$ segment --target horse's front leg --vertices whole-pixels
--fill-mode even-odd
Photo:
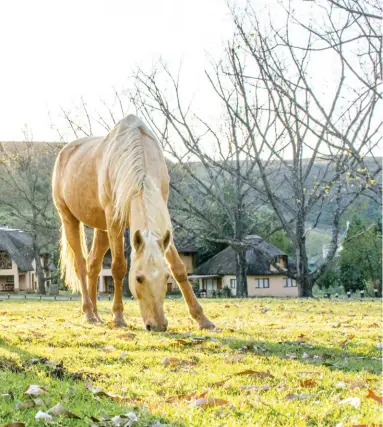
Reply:
[[[127,271],[127,262],[124,255],[124,241],[123,228],[113,222],[112,213],[110,212],[106,214],[107,222],[109,242],[112,255],[112,275],[114,283],[114,296],[112,308],[113,314],[113,321],[116,327],[121,327],[127,326],[123,316],[123,304],[122,295],[123,279]]]
[[[187,276],[186,268],[179,255],[173,243],[172,243],[169,249],[166,253],[166,257],[173,275],[181,290],[189,309],[189,311],[194,320],[199,324],[200,329],[214,329],[215,325],[204,315],[203,310],[196,297]]]
[[[87,263],[88,289],[89,295],[92,302],[94,315],[95,315],[99,322],[102,322],[97,310],[97,287],[98,277],[102,267],[102,262],[105,254],[109,246],[108,234],[104,231],[95,229],[92,248],[88,256]]]

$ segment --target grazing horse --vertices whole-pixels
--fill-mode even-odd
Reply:
[[[169,191],[169,177],[163,154],[155,137],[145,124],[133,114],[123,119],[103,138],[93,137],[83,138],[67,144],[60,152],[56,161],[53,176],[53,198],[62,223],[61,253],[61,266],[63,277],[73,291],[82,291],[82,309],[89,323],[101,322],[97,309],[97,282],[104,256],[109,246],[112,254],[112,274],[114,282],[113,321],[116,326],[127,326],[123,316],[122,283],[127,270],[127,264],[124,254],[124,229],[129,228],[132,251],[129,278],[129,286],[133,296],[137,299],[146,329],[164,331],[167,327],[163,306],[169,273],[173,275],[183,294],[191,315],[202,328],[215,328],[211,321],[205,316],[188,280],[186,269],[174,245],[171,223],[167,206]],[[92,247],[88,254],[84,231],[84,224],[95,229]]]

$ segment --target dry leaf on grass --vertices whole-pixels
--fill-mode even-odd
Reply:
[[[39,410],[35,416],[35,420],[53,420],[53,417],[49,414],[40,410]]]
[[[383,424],[365,424],[361,425],[353,425],[349,427],[383,427]]]
[[[166,401],[168,403],[174,403],[178,401],[184,401],[182,400],[190,401],[193,399],[195,400],[200,399],[205,397],[207,393],[207,391],[204,392],[199,394],[196,392],[195,392],[188,394],[178,395],[167,398]]]
[[[292,401],[297,400],[301,400],[311,398],[315,396],[311,394],[288,394],[285,398],[285,400],[290,400]]]
[[[127,356],[128,356],[128,352],[124,352],[126,351],[122,352],[119,356],[119,359],[121,359]]]
[[[208,384],[209,387],[220,387],[226,384],[230,379],[231,378],[228,378],[215,382]]]
[[[25,424],[20,422],[13,422],[11,423],[7,424],[3,427],[25,427]]]
[[[354,408],[358,408],[360,405],[361,401],[359,397],[350,397],[341,401],[340,404],[347,404],[353,406]]]
[[[213,407],[222,406],[229,406],[230,404],[227,400],[211,397],[204,397],[193,401],[189,404],[192,406],[203,408]]]
[[[239,388],[241,389],[248,390],[265,391],[270,390],[271,387],[267,384],[265,385],[256,386],[254,385],[240,385]]]
[[[196,363],[191,361],[170,357],[172,358],[167,358],[163,359],[161,363],[166,366],[173,366],[171,367],[178,366],[195,366],[196,364]]]
[[[16,407],[18,409],[27,409],[38,406],[44,406],[45,404],[43,400],[41,399],[33,399],[17,404]]]
[[[382,405],[383,403],[383,397],[376,394],[375,394],[373,390],[369,389],[366,397],[374,400],[380,404]]]
[[[300,383],[301,387],[310,388],[317,386],[317,383],[312,379],[309,379],[305,380],[301,380]]]
[[[116,348],[112,345],[108,345],[110,346],[106,346],[100,349],[101,350],[105,352],[110,352],[116,350]]]
[[[133,423],[138,421],[138,418],[134,412],[129,412],[129,413],[113,417],[110,421],[112,422],[114,426],[118,427],[123,426],[130,426],[132,422]]]
[[[119,335],[119,338],[130,339],[134,339],[136,336],[136,334],[132,333],[126,333]]]
[[[245,370],[237,373],[233,375],[236,376],[249,375],[258,378],[274,378],[274,376],[268,371],[256,371],[252,370],[248,369],[250,370]]]
[[[349,383],[349,387],[350,389],[363,388],[367,386],[368,385],[366,381],[360,380],[355,381],[345,380],[346,383]]]
[[[137,398],[124,397],[122,396],[112,394],[104,391],[99,387],[94,388],[89,385],[89,383],[86,387],[94,396],[101,397],[105,397],[114,401],[119,402],[131,403],[135,404],[141,402],[141,399]]]
[[[62,416],[67,418],[80,419],[82,419],[80,417],[72,413],[68,410],[60,403],[57,404],[49,410],[47,412],[52,415],[57,416]]]
[[[24,394],[37,396],[43,394],[47,392],[47,388],[38,386],[39,385],[30,385]]]

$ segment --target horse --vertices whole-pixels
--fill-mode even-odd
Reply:
[[[146,330],[165,331],[168,325],[163,308],[169,274],[173,276],[181,290],[192,317],[202,329],[211,329],[215,326],[205,315],[195,295],[188,279],[187,272],[174,244],[171,222],[167,205],[169,193],[169,175],[162,151],[154,135],[144,122],[134,115],[128,115],[116,124],[105,137],[88,137],[79,139],[67,144],[60,152],[55,163],[52,181],[53,199],[61,221],[60,264],[63,278],[68,286],[75,292],[81,291],[83,312],[87,321],[93,324],[102,322],[97,310],[97,283],[104,255],[110,246],[112,257],[111,271],[114,283],[114,295],[112,307],[114,325],[121,328],[127,325],[123,315],[122,283],[127,270],[127,262],[124,255],[124,229],[130,228],[131,256],[130,260],[129,287],[139,306]],[[93,242],[89,253],[85,237],[84,225],[94,229]]]

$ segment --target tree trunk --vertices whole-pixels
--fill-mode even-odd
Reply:
[[[297,275],[298,297],[313,297],[312,292],[313,282],[311,277],[311,273],[308,266],[308,260],[306,248],[305,224],[303,211],[298,213],[296,232],[296,236],[298,245],[296,250],[297,260]]]
[[[46,292],[45,287],[45,283],[44,272],[41,263],[40,255],[40,251],[36,242],[34,238],[33,247],[34,254],[36,265],[36,272],[38,280],[38,285],[39,293],[41,294],[45,294]]]
[[[248,296],[247,282],[247,278],[246,255],[245,257],[246,251],[241,249],[236,252],[236,273],[237,293],[237,297],[244,298]]]

